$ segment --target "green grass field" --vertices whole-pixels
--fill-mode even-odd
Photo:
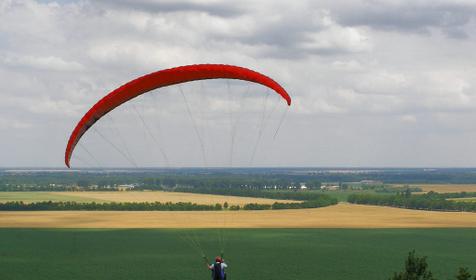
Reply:
[[[229,264],[229,279],[358,279],[377,280],[388,279],[393,272],[401,269],[408,251],[415,248],[418,254],[428,256],[431,269],[439,279],[452,279],[459,266],[469,267],[472,272],[476,272],[476,229],[370,229],[366,230],[344,229],[242,229],[224,231],[225,257]],[[0,229],[0,279],[209,279],[209,274],[202,262],[199,252],[187,243],[183,238],[196,238],[210,258],[220,251],[219,230],[49,230],[27,229]]]
[[[70,196],[66,194],[62,194],[47,192],[0,192],[0,202],[17,201],[23,201],[24,203],[28,203],[46,201],[53,201],[57,202],[64,201],[89,202],[102,202],[101,200],[90,198],[85,198],[73,196]]]

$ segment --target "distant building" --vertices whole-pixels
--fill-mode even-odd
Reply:
[[[127,185],[119,185],[116,187],[118,191],[129,191],[133,190],[135,186],[133,185],[129,185],[125,184]]]
[[[340,186],[336,184],[325,184],[321,185],[320,189],[323,190],[339,190],[340,188]]]
[[[372,180],[361,180],[360,183],[362,185],[382,185],[383,183],[382,181]]]

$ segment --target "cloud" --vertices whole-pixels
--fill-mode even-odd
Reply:
[[[0,57],[0,61],[8,66],[17,67],[31,68],[39,70],[69,71],[75,71],[82,70],[83,66],[79,63],[74,61],[66,61],[60,57],[50,56],[43,57],[27,56],[5,55]]]
[[[137,10],[149,13],[162,13],[187,12],[201,12],[216,16],[227,17],[237,16],[244,13],[245,9],[233,3],[228,3],[221,1],[212,0],[204,1],[205,0],[197,1],[171,1],[135,0],[101,0],[97,1],[102,7],[107,8],[130,10]]]
[[[469,1],[360,1],[351,6],[352,10],[347,8],[335,10],[338,22],[346,26],[366,26],[377,29],[405,32],[428,33],[433,29],[439,29],[449,37],[458,38],[466,38],[467,34],[464,27],[469,24],[476,18],[476,3]]]
[[[17,120],[4,119],[0,119],[0,130],[17,129],[28,129],[32,127],[32,125],[28,123],[19,121]]]
[[[413,115],[402,115],[400,118],[402,122],[409,123],[409,124],[413,124],[417,122],[417,118]]]
[[[372,46],[367,37],[362,32],[355,28],[345,28],[338,26],[333,26],[323,31],[314,33],[308,33],[305,40],[300,44],[301,49],[316,54],[337,54],[361,52],[367,52],[371,50]]]
[[[476,117],[476,69],[474,5],[471,1],[359,1],[346,2],[324,1],[149,1],[57,1],[7,0],[0,3],[0,128],[21,140],[3,137],[0,154],[8,155],[0,165],[60,165],[65,141],[73,126],[90,106],[107,93],[124,83],[143,74],[173,66],[198,63],[222,63],[242,65],[264,73],[282,84],[294,99],[280,131],[281,138],[272,143],[283,152],[257,156],[257,164],[267,165],[416,165],[430,162],[445,165],[444,156],[451,152],[460,156],[459,164],[476,164],[468,151],[476,148],[461,144],[463,139],[476,134],[472,120]],[[182,96],[164,88],[157,97],[158,103],[152,98],[135,100],[137,106],[144,109],[144,116],[159,122],[162,129],[170,131],[170,136],[162,134],[165,147],[177,153],[180,165],[202,164],[194,132]],[[210,131],[208,148],[213,156],[228,154],[230,112],[238,113],[240,106],[226,98],[227,81],[205,83],[206,99],[193,96],[202,90],[200,83],[184,87],[200,127],[217,128]],[[257,111],[268,102],[268,108],[275,103],[265,99],[266,91],[257,86],[243,102],[248,103],[241,128],[258,128],[262,115]],[[119,127],[127,130],[125,135],[144,136],[144,130],[133,110],[125,107],[112,111]],[[109,152],[100,138],[92,132],[84,139],[109,165],[121,157],[108,160]],[[11,152],[20,144],[33,147],[41,142],[45,151],[37,158]],[[144,141],[141,146],[131,141],[129,148],[138,152],[145,162],[153,163],[156,156],[147,152]],[[409,158],[395,151],[408,149],[410,144],[422,150],[420,158]],[[245,133],[239,135],[241,143],[254,147],[253,133]],[[430,151],[429,147],[443,147],[448,143],[448,152]],[[193,156],[190,162],[180,145],[186,145]],[[231,87],[240,94],[246,91],[246,86]],[[428,144],[423,140],[444,138]],[[298,136],[300,143],[290,148]],[[108,120],[104,120],[103,127],[107,130]],[[222,160],[220,165],[230,164]]]

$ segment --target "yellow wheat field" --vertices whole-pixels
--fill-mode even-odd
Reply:
[[[429,228],[452,227],[467,227],[476,228],[476,213],[452,212],[436,212],[375,206],[355,205],[343,203],[333,206],[315,209],[246,211],[181,212],[151,211],[32,211],[25,212],[21,211],[0,212],[0,227],[15,228],[19,227],[32,228]]]
[[[476,184],[419,184],[413,186],[421,188],[423,192],[427,192],[432,191],[442,193],[464,192],[476,192]]]
[[[0,202],[17,201],[22,201],[25,203],[29,203],[43,201],[65,201],[88,202],[164,202],[190,202],[200,204],[212,204],[228,202],[231,205],[243,205],[249,203],[271,204],[276,201],[283,202],[289,202],[291,201],[276,200],[272,199],[241,197],[203,194],[181,193],[154,191],[144,191],[124,192],[112,191],[110,192],[0,192]]]
[[[116,191],[112,192],[56,192],[50,193],[56,196],[62,195],[83,200],[87,200],[109,202],[154,202],[158,201],[163,203],[168,202],[190,202],[200,204],[205,204],[209,205],[218,203],[222,204],[227,201],[231,205],[238,205],[242,206],[245,204],[250,203],[271,204],[277,201],[280,202],[291,202],[288,200],[278,200],[262,198],[239,197],[233,196],[185,193],[175,192],[151,191],[135,191],[121,192]]]
[[[446,200],[449,200],[457,201],[466,202],[476,202],[476,197],[466,197],[462,198],[450,198]]]

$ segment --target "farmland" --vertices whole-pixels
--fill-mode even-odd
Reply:
[[[394,271],[401,271],[406,253],[415,248],[418,255],[428,255],[430,268],[438,279],[453,279],[459,266],[467,266],[472,273],[476,272],[476,213],[427,211],[345,203],[349,195],[356,193],[378,193],[373,189],[325,191],[314,189],[300,191],[283,189],[278,192],[296,194],[325,194],[336,198],[342,203],[324,208],[263,211],[210,211],[204,212],[172,211],[0,211],[0,279],[208,279],[209,275],[202,262],[199,251],[204,250],[210,258],[219,253],[221,245],[217,240],[221,236],[231,279],[364,279],[388,279]],[[197,193],[166,192],[131,177],[129,183],[139,182],[141,191],[72,191],[40,185],[30,188],[41,192],[0,192],[0,202],[21,201],[28,203],[43,201],[107,202],[190,202],[202,204],[227,203],[231,205],[242,205],[246,203],[272,203],[278,199],[244,197]],[[451,192],[476,191],[476,185],[430,184],[417,185],[415,181],[413,185],[425,191]],[[196,177],[196,184],[206,182],[205,178]],[[66,182],[60,180],[54,184],[66,186]],[[173,190],[173,180],[165,190]],[[200,246],[191,245],[190,238]],[[220,181],[228,177],[220,174]],[[10,183],[5,190],[14,188]],[[392,195],[389,191],[380,195]],[[268,194],[276,191],[264,190]],[[176,176],[176,180],[184,178]]]
[[[65,201],[88,202],[103,202],[105,201],[96,198],[88,197],[80,197],[69,194],[73,194],[73,192],[56,192],[58,193],[50,192],[0,192],[0,202],[17,201],[23,201],[24,203],[28,203],[46,201]]]
[[[451,200],[463,202],[476,202],[476,197],[466,197],[464,198],[452,198],[448,199]]]
[[[6,211],[0,212],[0,227],[47,228],[214,228],[218,227],[239,228],[420,228],[465,227],[476,228],[476,213],[446,212],[427,211],[341,203],[337,205],[314,209],[278,210],[250,211],[216,211],[198,212],[136,211]]]
[[[432,191],[441,193],[445,193],[466,192],[476,192],[476,184],[420,184],[416,185],[412,185],[412,186],[421,188],[423,192],[428,192]]]
[[[404,259],[409,250],[416,249],[417,253],[428,256],[430,268],[438,279],[447,279],[454,276],[459,266],[469,267],[473,272],[476,268],[476,255],[473,249],[476,245],[476,229],[277,229],[234,229],[223,232],[225,239],[225,258],[230,266],[228,273],[234,279],[273,279],[288,280],[301,279],[306,280],[316,279],[355,280],[359,279],[378,280],[389,278],[393,272],[402,269]],[[220,251],[217,240],[217,230],[136,229],[132,230],[74,229],[0,229],[1,244],[0,251],[0,279],[192,279],[208,279],[209,274],[204,267],[199,253],[182,240],[184,236],[194,236],[206,254],[211,258]]]
[[[153,202],[157,201],[162,203],[169,202],[190,202],[200,204],[214,204],[227,202],[232,205],[242,205],[249,203],[271,204],[276,201],[283,202],[290,202],[288,199],[287,201],[261,198],[253,198],[229,196],[201,194],[180,193],[176,192],[150,191],[143,191],[126,192],[110,191],[108,192],[0,192],[0,202],[15,201],[22,201],[26,203],[45,201],[64,201],[87,202]]]

